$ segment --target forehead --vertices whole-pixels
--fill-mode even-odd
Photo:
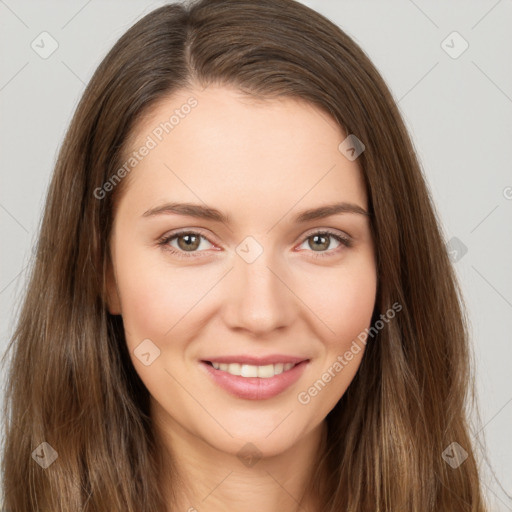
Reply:
[[[184,201],[203,202],[221,207],[223,211],[230,211],[230,205],[237,216],[242,208],[248,214],[263,213],[262,208],[285,211],[297,204],[302,209],[312,205],[337,201],[349,201],[367,209],[366,194],[362,173],[357,161],[349,161],[337,148],[346,135],[332,117],[310,103],[294,98],[254,99],[231,87],[212,86],[203,90],[195,89],[181,90],[158,102],[136,125],[125,148],[125,159],[144,146],[152,146],[129,173],[123,200],[149,208],[165,201]]]

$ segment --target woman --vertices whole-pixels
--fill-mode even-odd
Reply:
[[[307,7],[290,0],[205,0],[194,3],[168,5],[153,11],[128,30],[102,62],[85,91],[61,150],[48,196],[34,269],[12,344],[13,354],[8,383],[8,416],[3,464],[5,505],[8,510],[119,511],[223,510],[484,511],[477,464],[464,412],[470,384],[467,332],[458,286],[446,252],[432,202],[406,129],[387,86],[364,52],[341,29]]]

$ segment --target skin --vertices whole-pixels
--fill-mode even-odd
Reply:
[[[135,127],[128,151],[139,149],[153,129],[193,95],[199,103],[129,174],[116,211],[110,245],[113,268],[109,278],[108,308],[112,314],[122,314],[129,351],[135,368],[151,395],[151,412],[159,441],[175,463],[181,482],[174,504],[177,510],[221,511],[229,504],[229,511],[294,511],[302,499],[302,510],[319,510],[319,497],[304,490],[318,468],[312,463],[325,433],[325,418],[345,392],[359,368],[364,348],[307,404],[299,403],[297,395],[311,387],[370,323],[375,301],[377,282],[374,248],[368,217],[350,212],[294,225],[292,218],[303,210],[344,200],[369,209],[362,174],[357,162],[348,160],[337,148],[346,136],[330,116],[308,103],[293,98],[257,101],[228,86],[183,89],[157,104]],[[207,356],[241,354],[261,355],[276,354],[300,355],[311,360],[298,382],[280,394],[264,401],[236,398],[217,386],[201,368],[199,361]],[[230,215],[232,224],[174,214],[143,217],[145,211],[170,201],[206,204]],[[186,229],[199,230],[204,238],[190,250],[198,257],[179,258],[157,243],[162,236]],[[258,241],[264,252],[250,264],[236,253],[236,248],[248,235]],[[133,352],[147,338],[160,350],[160,355],[147,367]],[[236,453],[250,441],[263,457],[250,467],[243,464]],[[346,247],[332,237],[315,242],[313,234],[327,228],[352,239],[352,247]],[[188,255],[183,235],[166,244]],[[167,472],[161,479],[170,499],[171,480]]]

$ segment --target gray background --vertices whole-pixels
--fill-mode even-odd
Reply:
[[[330,18],[360,44],[381,72],[400,107],[411,134],[441,218],[446,241],[453,252],[454,262],[466,298],[471,324],[482,425],[471,430],[476,439],[487,442],[487,452],[496,476],[485,476],[484,487],[495,510],[512,511],[512,379],[510,370],[512,355],[512,169],[512,1],[388,1],[307,0],[303,2]],[[0,133],[1,149],[0,228],[0,349],[3,354],[14,325],[49,180],[61,141],[85,85],[107,51],[135,20],[166,2],[134,1],[45,1],[0,0]],[[58,48],[45,59],[31,47],[32,43],[42,53],[58,43]],[[463,40],[450,34],[456,30],[469,46],[461,55],[455,56],[463,47]],[[46,31],[51,36],[39,36]]]

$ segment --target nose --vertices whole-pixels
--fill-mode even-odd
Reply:
[[[270,250],[265,250],[254,262],[248,262],[239,256],[235,260],[234,267],[225,283],[226,289],[226,301],[224,305],[224,320],[231,329],[247,331],[256,337],[263,337],[275,330],[284,328],[292,323],[297,312],[297,305],[299,301],[293,290],[286,281],[290,279],[285,266],[277,263],[277,259],[272,257]]]

